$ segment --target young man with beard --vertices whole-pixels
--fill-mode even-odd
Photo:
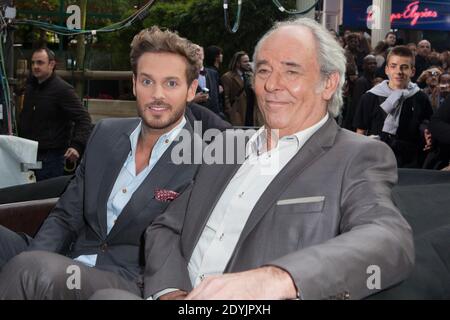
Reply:
[[[95,127],[87,145],[85,155],[72,181],[34,239],[20,235],[0,226],[0,299],[85,299],[98,289],[107,288],[121,288],[140,295],[142,290],[144,231],[154,218],[163,212],[170,201],[174,199],[190,185],[197,170],[197,166],[188,164],[174,165],[170,153],[177,143],[177,137],[184,128],[192,133],[192,128],[184,117],[186,105],[195,95],[200,64],[195,46],[189,41],[171,32],[152,27],[141,32],[133,39],[130,57],[133,74],[133,91],[136,97],[139,118],[103,120]]]

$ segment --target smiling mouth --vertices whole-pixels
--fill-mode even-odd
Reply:
[[[150,111],[160,113],[165,112],[170,110],[171,109],[167,106],[157,105],[148,105],[147,107]]]
[[[266,101],[266,104],[269,106],[284,106],[288,104],[288,102],[280,101]]]

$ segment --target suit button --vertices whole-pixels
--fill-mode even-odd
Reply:
[[[105,243],[103,244],[102,244],[100,248],[101,248],[101,251],[104,252],[107,250],[107,244]]]

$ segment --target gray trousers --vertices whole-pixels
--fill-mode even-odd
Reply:
[[[28,245],[26,239],[3,227],[0,227],[0,261],[7,263],[0,270],[0,300],[7,299],[30,299],[34,300],[49,299],[87,299],[97,291],[102,289],[113,288],[125,290],[141,297],[141,290],[137,283],[127,280],[119,275],[111,272],[90,267],[59,254],[42,251],[25,251]]]
[[[143,300],[143,298],[134,294],[130,292],[118,289],[102,289],[95,292],[96,293],[92,296],[91,296],[89,300]]]
[[[3,266],[12,258],[18,254],[26,250],[27,247],[32,239],[24,234],[20,234],[13,232],[6,228],[0,225],[0,272]]]

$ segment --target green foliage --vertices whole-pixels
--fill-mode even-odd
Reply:
[[[183,1],[158,1],[152,8],[149,15],[141,25],[137,24],[126,30],[113,35],[108,35],[108,42],[115,44],[112,48],[115,64],[120,63],[121,67],[129,68],[128,63],[129,44],[134,36],[141,28],[156,25],[178,31],[180,35],[186,37],[192,41],[206,47],[210,45],[218,45],[224,49],[224,69],[228,68],[227,63],[235,52],[241,50],[247,51],[251,55],[258,39],[276,22],[290,17],[278,11],[270,0],[243,0],[242,18],[239,30],[234,35],[225,30],[223,0],[187,0]],[[237,5],[237,1],[231,1],[230,15],[231,23],[234,24]],[[283,2],[285,6],[295,8],[295,0]],[[102,35],[102,41],[106,38]]]
[[[151,9],[148,16],[143,22],[137,21],[130,27],[119,32],[98,35],[98,40],[93,49],[106,52],[111,56],[113,68],[119,70],[129,70],[129,58],[130,42],[135,34],[145,27],[156,25],[178,31],[183,36],[205,47],[212,45],[218,45],[224,49],[224,69],[228,68],[227,63],[236,51],[245,50],[251,55],[258,39],[277,21],[289,18],[289,15],[279,12],[271,0],[243,0],[242,18],[239,30],[234,34],[227,32],[224,23],[223,0],[157,0]],[[145,5],[145,0],[97,0],[88,2],[88,13],[102,13],[117,14],[121,16],[120,21],[135,12],[134,6],[138,4]],[[60,0],[27,0],[26,9],[33,8],[37,10],[51,10],[58,11]],[[87,28],[96,28],[118,22],[107,19],[88,19]],[[237,4],[237,0],[232,0],[229,14],[232,24],[234,24]],[[295,0],[283,0],[283,5],[287,8],[295,8]],[[65,4],[78,2],[74,0],[65,0]]]

